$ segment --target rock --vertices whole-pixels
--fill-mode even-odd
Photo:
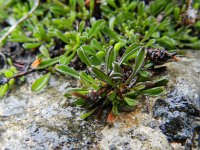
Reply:
[[[35,79],[39,77],[38,74],[33,74],[28,77],[27,83],[23,85],[14,89],[7,96],[0,100],[0,149],[20,150],[33,149],[72,149],[77,148],[86,149],[94,147],[98,144],[96,144],[100,139],[100,130],[105,126],[105,122],[100,123],[93,121],[93,118],[87,121],[83,121],[79,119],[79,115],[84,111],[80,108],[68,106],[68,100],[63,95],[63,93],[67,87],[76,85],[76,81],[75,81],[70,78],[66,79],[59,76],[52,76],[48,87],[43,92],[39,93],[35,93],[30,90],[30,85]]]
[[[172,150],[172,148],[165,136],[160,130],[157,125],[159,124],[149,115],[144,113],[139,112],[138,114],[130,113],[121,115],[118,120],[114,123],[112,127],[108,127],[108,125],[102,132],[103,138],[101,142],[100,143],[99,148],[101,149],[120,150],[118,149],[129,150],[131,149],[136,150],[161,150],[163,149]]]
[[[188,58],[182,58],[179,63],[170,63],[168,67],[169,73],[171,77],[171,81],[175,82],[174,86],[165,99],[158,99],[155,104],[153,108],[153,116],[161,121],[159,126],[162,131],[167,137],[170,142],[176,142],[181,144],[183,149],[200,149],[200,87],[200,65],[199,67],[200,61],[200,52],[197,51],[192,53],[190,51]]]

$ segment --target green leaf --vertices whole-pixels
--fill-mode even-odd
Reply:
[[[138,101],[137,100],[126,97],[124,97],[124,99],[128,105],[132,107],[132,106],[136,106],[138,103]]]
[[[116,58],[116,52],[115,54],[114,50],[112,46],[110,46],[107,51],[105,58],[105,62],[106,74],[108,74],[110,68],[111,70],[112,67],[112,62],[114,62]]]
[[[45,75],[34,81],[34,82],[31,87],[31,90],[34,91],[38,92],[42,90],[47,84],[50,78],[51,73],[49,73]]]
[[[176,45],[176,41],[173,39],[167,36],[162,36],[164,37],[159,38],[157,41],[161,44],[166,46],[170,48],[174,48]]]
[[[139,71],[140,75],[146,78],[148,78],[153,75],[149,72],[147,71],[140,71],[140,73]]]
[[[164,91],[164,87],[156,87],[154,88],[153,88],[142,91],[142,94],[149,96],[156,96],[161,95]]]
[[[116,22],[116,17],[113,16],[113,17],[109,19],[109,28],[112,30],[114,30],[115,20]]]
[[[163,86],[167,84],[168,82],[169,81],[167,76],[163,76],[165,77],[162,77],[158,79],[153,81],[154,86]]]
[[[111,101],[113,101],[114,100],[116,96],[116,92],[112,91],[108,94],[110,95],[107,95],[108,99]]]
[[[158,27],[160,25],[157,23],[153,23],[150,28],[149,30],[145,35],[145,36],[141,42],[142,43],[148,39],[155,31]]]
[[[129,84],[130,82],[140,70],[144,62],[146,55],[146,50],[143,46],[142,49],[141,47],[137,55],[135,62],[135,66],[134,70],[131,75],[127,80],[125,84]]]
[[[113,115],[116,116],[119,114],[118,109],[118,108],[117,104],[114,104],[112,108]]]
[[[33,49],[38,47],[43,43],[41,42],[39,43],[24,43],[23,46],[25,49]]]
[[[88,75],[84,72],[80,72],[79,75],[80,75],[81,83],[85,85],[85,83],[87,87],[88,86],[89,88],[93,87],[91,88],[98,89],[98,85],[97,85],[95,80],[89,75]]]
[[[75,102],[72,103],[77,106],[81,106],[85,104],[86,103],[84,99],[80,98],[78,98],[78,100],[77,98]]]
[[[117,33],[106,26],[105,26],[103,30],[103,33],[110,37],[112,39],[118,42],[122,39],[118,38],[121,36],[118,34]]]
[[[65,65],[57,65],[56,68],[57,71],[64,74],[67,74],[75,78],[79,78],[79,73],[73,69]]]
[[[58,63],[58,62],[60,58],[61,57],[57,57],[53,59],[44,60],[40,63],[36,69],[39,69],[37,70],[42,69],[43,69],[53,65],[57,63]]]
[[[138,54],[136,58],[134,72],[134,74],[137,74],[140,70],[142,66],[146,56],[145,53],[146,55],[146,49],[145,48],[141,48],[138,53]]]
[[[59,61],[60,64],[64,65],[68,65],[70,62],[74,57],[75,53],[72,53],[72,54],[66,57],[67,56],[62,56]]]
[[[87,66],[91,67],[92,65],[88,57],[83,50],[82,46],[77,52],[78,55],[81,61],[87,65]]]
[[[13,78],[11,79],[10,79],[8,83],[10,85],[8,86],[12,86],[15,82],[15,79]]]
[[[88,38],[91,38],[99,32],[102,27],[102,25],[103,25],[105,21],[103,19],[99,19],[101,20],[96,21],[93,25],[88,35]]]
[[[68,43],[68,39],[66,35],[64,34],[59,30],[55,29],[54,32],[55,36],[61,40],[66,43]]]
[[[145,5],[144,1],[141,1],[138,5],[138,12],[139,16],[143,16],[145,9]]]
[[[8,91],[9,85],[7,83],[1,86],[0,87],[0,97],[3,97],[6,93]]]
[[[81,47],[86,54],[87,55],[96,55],[96,51],[90,46],[88,45],[84,45]]]
[[[50,58],[50,55],[48,49],[43,45],[41,45],[39,49],[40,51],[43,55],[44,56],[47,58]]]
[[[139,46],[135,48],[135,45],[133,48],[132,46],[130,47],[125,51],[129,51],[130,52],[125,52],[121,58],[120,62],[119,63],[120,66],[124,61],[126,61],[128,57],[129,57],[140,49],[142,48]]]
[[[6,70],[4,74],[6,78],[11,78],[14,74],[12,71],[8,70],[7,71]]]
[[[103,81],[111,85],[113,85],[113,83],[111,79],[102,71],[96,68],[97,67],[92,67],[92,69],[91,70],[98,79]]]
[[[70,95],[74,92],[76,92],[82,94],[88,94],[89,92],[89,90],[81,88],[69,88],[64,92],[67,92],[63,95],[66,97],[72,96]]]
[[[93,114],[95,112],[96,108],[87,113],[81,115],[80,118],[83,120],[87,118]]]
[[[96,39],[92,39],[91,44],[92,48],[93,48],[99,51],[105,51]]]

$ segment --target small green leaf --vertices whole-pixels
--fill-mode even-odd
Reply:
[[[141,42],[142,43],[148,39],[155,31],[158,27],[160,25],[157,23],[153,23],[150,28],[149,30],[145,35],[145,36]]]
[[[14,84],[15,80],[13,77],[12,79],[10,79],[8,83],[10,87],[11,86]]]
[[[77,52],[78,55],[81,61],[87,65],[87,66],[91,67],[92,66],[90,61],[88,57],[83,50],[82,46]]]
[[[40,51],[46,58],[50,58],[50,55],[48,50],[44,45],[40,46],[39,51],[40,49]]]
[[[7,71],[6,70],[4,74],[6,78],[11,78],[14,74],[12,71],[8,70]]]
[[[119,114],[118,109],[118,108],[117,104],[114,104],[112,108],[113,115],[116,116]]]
[[[163,76],[165,77],[162,77],[158,79],[153,81],[154,86],[163,86],[167,84],[168,82],[169,81],[167,76]]]
[[[42,69],[43,69],[53,65],[57,63],[58,63],[58,62],[60,58],[61,57],[56,57],[56,58],[45,60],[44,60],[40,63],[36,69],[39,69],[37,70]]]
[[[170,48],[174,48],[176,45],[176,41],[173,39],[167,36],[162,36],[164,37],[159,38],[157,41],[161,44],[166,46]]]
[[[105,52],[104,51],[100,51],[96,53],[96,56],[101,59],[105,57]]]
[[[118,38],[121,36],[118,34],[117,33],[106,26],[105,26],[103,30],[103,33],[110,37],[112,39],[118,42],[122,39]]]
[[[95,49],[99,51],[105,51],[96,39],[92,39],[91,44],[91,46]]]
[[[132,107],[132,106],[136,106],[138,103],[138,101],[137,100],[126,97],[124,97],[124,99],[128,105]]]
[[[135,62],[135,66],[134,70],[131,75],[127,80],[125,84],[129,84],[130,82],[140,70],[144,62],[146,55],[146,50],[143,46],[139,51],[136,58]]]
[[[64,92],[67,92],[63,95],[66,97],[72,96],[70,95],[74,92],[76,92],[82,94],[87,94],[90,92],[86,89],[80,88],[69,88]]]
[[[101,20],[96,21],[93,25],[88,35],[88,38],[91,38],[99,32],[102,27],[102,25],[103,25],[105,21],[103,19],[99,19]]]
[[[84,45],[80,48],[82,48],[86,55],[96,55],[96,51],[89,45]]]
[[[147,71],[140,71],[140,73],[139,71],[140,75],[146,78],[148,78],[153,75],[149,72]]]
[[[81,106],[85,104],[85,100],[81,98],[78,98],[78,100],[77,98],[75,102],[72,103],[77,106]]]
[[[128,48],[121,58],[120,62],[119,63],[120,66],[124,61],[126,61],[128,57],[129,57],[140,49],[142,48],[139,46],[137,47],[133,46],[132,48],[132,46]],[[127,52],[128,51],[130,52]]]
[[[38,47],[43,43],[41,42],[39,43],[24,43],[23,46],[25,49],[33,49]]]
[[[31,90],[34,91],[38,92],[42,90],[47,84],[50,78],[51,73],[49,73],[41,77],[35,81],[34,82],[31,87]]]
[[[135,66],[134,70],[134,74],[137,74],[141,68],[143,63],[145,59],[146,49],[145,48],[141,48],[138,53],[138,54],[136,58]]]
[[[144,89],[146,86],[144,85],[136,85],[133,89],[136,91],[140,91]]]
[[[108,94],[110,95],[107,95],[108,99],[112,101],[114,100],[116,96],[116,92],[113,91]]]
[[[114,30],[115,20],[116,22],[116,17],[113,16],[113,17],[109,19],[109,28],[112,30]]]
[[[97,109],[94,109],[89,112],[81,115],[80,118],[83,120],[87,118],[92,115],[95,111]]]
[[[161,95],[164,91],[164,87],[156,87],[154,88],[153,88],[142,91],[142,94],[149,96],[156,96]]]
[[[3,97],[6,93],[8,91],[9,85],[7,83],[1,86],[0,87],[0,97]]]
[[[65,65],[57,65],[56,68],[57,71],[64,74],[67,74],[75,78],[79,78],[79,73],[73,69]]]
[[[143,16],[145,9],[145,5],[144,1],[141,1],[138,5],[138,12],[139,16]]]
[[[112,46],[108,48],[105,58],[105,62],[106,74],[108,74],[109,70],[109,68],[110,70],[112,66],[112,62],[115,61],[116,57],[116,52],[115,54],[114,50]]]
[[[113,85],[113,83],[111,79],[102,71],[96,68],[97,67],[92,67],[92,69],[91,70],[98,79],[103,81],[111,85]]]

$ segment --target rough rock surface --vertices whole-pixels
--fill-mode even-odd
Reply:
[[[104,123],[100,124],[92,120],[87,121],[83,121],[77,118],[84,111],[79,108],[69,106],[65,97],[64,99],[63,92],[67,87],[71,86],[76,85],[76,81],[69,79],[59,78],[56,76],[52,76],[51,78],[49,87],[41,93],[35,93],[30,91],[30,85],[35,79],[39,77],[37,74],[29,76],[27,83],[17,89],[13,89],[11,93],[8,94],[8,96],[0,100],[0,149],[18,150],[35,149],[39,150],[46,149],[72,149],[76,148],[85,149],[96,147],[96,143],[100,138],[99,134],[101,129],[104,127]]]
[[[157,100],[153,108],[153,113],[154,117],[160,120],[160,124],[159,126],[162,131],[167,137],[170,142],[176,142],[182,144],[185,149],[200,149],[200,60],[195,58],[200,58],[200,53],[198,52],[188,53],[188,58],[182,58],[181,63],[170,63],[168,67],[169,72],[173,81],[170,81],[176,83],[165,99],[161,99]]]
[[[199,80],[200,78],[200,52],[188,52],[188,58],[183,58],[178,62],[173,62],[168,64],[168,68],[170,77],[170,82],[168,88],[168,95],[165,97],[160,97],[158,100],[151,97],[149,107],[142,105],[134,112],[121,114],[113,125],[108,125],[104,122],[92,121],[95,119],[90,119],[86,121],[79,120],[78,116],[84,111],[80,108],[74,107],[68,105],[68,101],[73,101],[63,97],[63,93],[67,87],[76,85],[76,81],[52,75],[50,84],[46,90],[40,93],[31,92],[30,85],[35,79],[39,77],[37,73],[30,76],[25,84],[14,89],[7,96],[0,100],[0,149],[20,150],[33,149],[108,149],[113,150],[117,149],[134,150],[154,150],[189,149],[198,149],[200,141],[199,134],[199,128],[200,84]]]

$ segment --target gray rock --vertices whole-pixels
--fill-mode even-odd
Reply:
[[[154,117],[160,120],[160,124],[159,126],[162,131],[167,137],[170,142],[174,142],[181,143],[184,147],[184,149],[200,149],[200,80],[199,82],[200,76],[200,60],[195,58],[200,58],[200,52],[197,51],[192,53],[192,52],[188,53],[188,58],[184,58],[178,63],[170,63],[168,67],[169,72],[171,76],[172,81],[175,82],[174,86],[167,96],[167,98],[157,100],[154,106],[153,111]]]
[[[67,79],[60,77],[56,76],[52,76],[49,85],[47,89],[40,93],[35,93],[30,90],[30,85],[35,79],[39,77],[38,74],[33,74],[28,77],[27,83],[22,86],[18,87],[11,92],[7,96],[0,100],[0,149],[20,150],[33,149],[72,149],[77,148],[86,149],[91,148],[96,146],[96,142],[100,140],[100,130],[104,127],[104,123],[100,124],[92,119],[85,121],[79,120],[79,115],[84,111],[80,108],[68,106],[68,102],[73,100],[67,100],[63,95],[63,93],[67,87],[77,85],[76,81],[69,78]]]

